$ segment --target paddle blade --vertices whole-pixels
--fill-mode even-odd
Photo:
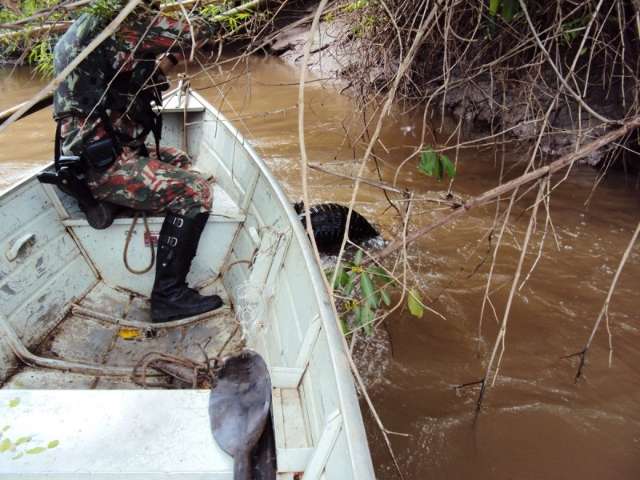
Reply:
[[[228,358],[221,369],[217,384],[211,392],[209,406],[209,412],[213,436],[223,450],[234,457],[246,457],[262,435],[269,413],[271,401],[271,384],[266,364],[260,355],[255,352],[248,350],[238,355]]]

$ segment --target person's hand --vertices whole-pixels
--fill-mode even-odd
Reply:
[[[182,60],[182,54],[178,53],[175,54],[169,53],[162,56],[158,61],[158,65],[160,69],[165,75],[171,72],[176,65]]]

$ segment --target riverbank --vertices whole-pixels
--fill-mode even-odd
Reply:
[[[552,28],[560,35],[555,60],[549,57],[549,46],[525,55],[519,51],[535,51],[538,31],[526,32],[530,18],[519,9],[507,18],[497,12],[492,15],[461,1],[448,12],[444,9],[435,15],[423,10],[422,15],[432,20],[431,35],[422,40],[420,48],[430,52],[417,55],[400,85],[397,101],[408,111],[426,109],[425,116],[432,119],[447,115],[454,119],[463,137],[482,138],[485,143],[522,143],[536,147],[540,157],[548,161],[573,151],[609,131],[637,110],[634,92],[635,77],[628,71],[615,78],[618,67],[594,54],[601,46],[599,42],[609,40],[618,30],[611,31],[610,17],[596,10],[589,23],[575,9]],[[360,105],[384,96],[393,82],[399,66],[415,35],[411,30],[404,37],[404,30],[395,23],[401,19],[408,23],[406,2],[394,2],[382,12],[382,6],[366,1],[348,3],[323,16],[310,48],[308,69],[346,94],[360,100]],[[308,25],[285,29],[269,43],[270,52],[296,67],[300,66],[308,34]],[[626,168],[633,168],[633,156],[619,150],[602,149],[580,159],[579,164],[602,166],[604,160],[621,160]],[[597,28],[601,29],[593,39],[581,42],[581,36]],[[572,65],[568,72],[559,74],[557,61]],[[453,22],[461,26],[461,31],[452,29],[448,39],[446,30]],[[626,69],[623,43],[620,69]],[[541,19],[545,10],[541,8],[533,18]],[[456,39],[467,36],[465,44],[456,44]],[[418,13],[419,3],[408,2]],[[588,11],[594,8],[586,2],[582,7]],[[567,78],[574,82],[573,87],[566,83]],[[633,140],[627,143],[632,149],[635,144]],[[462,22],[457,16],[468,17]]]

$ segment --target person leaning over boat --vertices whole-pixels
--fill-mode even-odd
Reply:
[[[151,296],[151,315],[154,322],[177,320],[219,308],[223,304],[219,296],[203,296],[187,286],[186,279],[212,205],[212,193],[208,182],[197,173],[188,170],[191,164],[188,156],[176,148],[160,147],[161,116],[153,111],[151,101],[161,104],[160,91],[168,86],[161,70],[179,63],[175,52],[191,47],[190,27],[205,39],[213,34],[213,27],[195,16],[188,21],[167,17],[158,11],[157,5],[146,3],[133,12],[114,34],[93,51],[59,86],[54,95],[54,119],[58,122],[57,139],[62,156],[80,156],[90,191],[97,200],[140,210],[167,213],[159,235],[155,280]],[[73,61],[112,19],[89,12],[81,15],[60,39],[54,48],[54,64],[57,75]],[[157,143],[153,146],[143,143],[151,131]]]

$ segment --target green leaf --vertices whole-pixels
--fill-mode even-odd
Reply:
[[[46,451],[47,449],[44,447],[36,447],[26,451],[25,453],[33,455],[34,454],[39,454]]]
[[[7,432],[5,431],[9,430],[10,426],[9,425],[5,425],[2,430],[2,432]]]
[[[504,0],[502,4],[502,9],[501,14],[503,18],[506,22],[510,22],[513,17],[518,5],[517,0]]]
[[[56,448],[59,444],[60,442],[57,440],[53,440],[48,443],[47,448],[50,449]]]
[[[428,176],[437,178],[440,181],[443,177],[445,173],[449,178],[454,178],[456,174],[456,169],[454,163],[445,155],[433,151],[432,147],[427,147],[427,149],[421,152],[421,158],[418,166],[418,170]]]
[[[25,453],[21,452],[19,453],[13,457],[12,456],[12,460],[16,460],[22,457],[24,454]]]
[[[456,169],[454,163],[445,155],[440,155],[440,161],[442,165],[442,169],[446,175],[450,178],[454,178],[456,174]]]
[[[362,313],[362,307],[359,305],[353,308],[354,317],[354,321],[356,326],[360,326],[362,322],[361,323]]]
[[[374,309],[376,309],[378,305],[376,298],[375,288],[371,279],[371,278],[367,272],[363,272],[360,276],[361,287],[364,299],[367,305]]]
[[[490,0],[489,9],[489,11],[492,16],[496,16],[497,12],[501,2],[501,0]]]
[[[342,288],[343,287],[348,283],[349,279],[349,277],[346,272],[342,272],[342,273],[338,279],[340,287]]]
[[[386,289],[384,288],[383,287],[380,291],[380,293],[382,300],[386,306],[390,306],[391,302],[391,299]]]
[[[440,160],[440,155],[437,155],[437,160],[435,164],[436,167],[434,176],[440,181],[443,177],[443,172],[441,158]]]
[[[436,176],[438,172],[439,166],[436,153],[429,147],[427,149],[421,152],[421,156],[420,161],[417,169],[426,175],[431,177]]]
[[[387,271],[382,268],[377,266],[372,266],[374,267],[369,267],[368,271],[379,277],[385,281],[386,282],[394,282],[393,278],[387,273]]]
[[[333,289],[335,290],[339,288],[343,285],[342,278],[343,280],[344,270],[343,266],[340,266],[334,280]],[[333,276],[333,272],[331,271],[327,271],[327,278],[329,279]]]
[[[366,335],[370,335],[373,331],[373,327],[374,311],[368,306],[370,305],[364,304],[361,310],[360,320],[358,323],[359,326],[362,327]]]
[[[359,265],[361,264],[363,259],[364,253],[362,250],[358,250],[355,255],[354,258],[354,263],[355,265]]]
[[[349,272],[346,274],[347,278],[347,279],[344,285],[343,291],[345,295],[350,295],[353,289],[354,284],[357,274],[354,272]]]
[[[414,316],[418,318],[422,318],[424,313],[424,308],[421,302],[420,295],[415,289],[410,290],[407,302],[410,313]]]
[[[17,407],[20,403],[20,398],[13,398],[15,399],[10,400],[8,404],[8,405],[10,408],[14,408]]]
[[[24,443],[27,443],[31,441],[32,437],[28,436],[29,437],[21,437],[16,440],[15,444],[16,446],[20,445]]]
[[[420,162],[418,166],[418,170],[430,177],[434,177],[441,180],[442,174],[442,169],[440,161],[440,155],[432,150],[430,146],[429,148],[421,153],[421,158]]]
[[[342,334],[345,335],[347,334],[349,330],[347,321],[342,317],[339,317],[341,329],[342,329]]]

